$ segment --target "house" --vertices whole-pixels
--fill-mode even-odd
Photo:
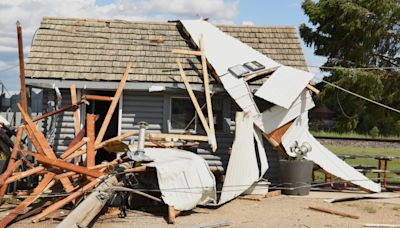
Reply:
[[[191,85],[200,98],[204,94],[202,80],[200,60],[193,57],[173,55],[171,49],[181,49],[192,50],[194,46],[179,21],[165,22],[132,22],[117,20],[103,20],[56,18],[45,17],[42,21],[40,27],[35,35],[26,65],[26,82],[29,87],[43,89],[43,108],[49,110],[70,103],[69,87],[74,84],[77,88],[78,97],[88,94],[112,96],[128,62],[132,61],[133,65],[119,103],[118,112],[115,112],[105,138],[106,139],[128,131],[138,129],[137,123],[144,121],[149,123],[148,132],[177,133],[189,132],[205,135],[179,74],[175,59],[180,58]],[[282,64],[300,69],[307,70],[303,54],[295,27],[277,27],[222,25],[217,27],[278,62]],[[218,147],[216,154],[209,154],[207,145],[200,145],[205,150],[199,150],[212,166],[224,168],[229,158],[229,149],[233,142],[234,120],[235,112],[239,109],[222,87],[212,82],[212,99]],[[44,131],[51,140],[57,153],[62,153],[74,135],[73,119],[72,112],[66,112],[44,123]],[[101,122],[107,111],[108,104],[104,101],[96,101],[80,108],[81,118],[85,118],[87,112],[99,114],[100,118],[96,123],[96,131],[100,128]],[[276,151],[267,145],[266,149],[270,167],[267,176],[273,183],[279,176],[278,157]],[[261,85],[262,80],[251,82],[251,88],[255,90]],[[97,153],[99,161],[110,155],[106,153]],[[267,103],[259,101],[261,111]],[[214,70],[208,69],[211,74]]]

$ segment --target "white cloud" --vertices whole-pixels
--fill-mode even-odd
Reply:
[[[243,20],[242,25],[247,26],[253,26],[254,24],[254,22],[250,21],[244,21]]]
[[[189,18],[210,18],[211,22],[222,23],[233,23],[233,19],[239,14],[239,0],[115,0],[110,3],[98,5],[95,0],[0,0],[0,66],[6,65],[6,62],[18,62],[17,49],[16,28],[15,24],[18,19],[21,23],[23,30],[25,57],[30,47],[33,35],[39,26],[43,16],[66,17],[87,18],[118,19],[136,21],[151,20],[166,21],[170,19]],[[11,89],[17,90],[19,86],[16,75],[16,71],[1,72],[2,68],[0,67],[0,80],[4,82],[16,82],[5,85]]]

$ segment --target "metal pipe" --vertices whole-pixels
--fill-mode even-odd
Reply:
[[[148,126],[148,123],[143,121],[138,123],[139,125],[139,131],[138,142],[137,151],[140,152],[144,152],[145,142],[146,134],[146,130]]]

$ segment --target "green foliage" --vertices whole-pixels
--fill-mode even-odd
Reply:
[[[309,18],[311,25],[301,24],[299,33],[307,45],[315,47],[315,54],[328,57],[325,66],[337,67],[330,71],[331,75],[326,80],[361,95],[400,110],[400,70],[393,67],[400,67],[400,0],[321,0],[317,2],[310,0],[305,0],[302,5],[305,13]],[[317,99],[317,103],[323,103],[339,114],[335,124],[336,131],[342,132],[355,131],[359,133],[367,133],[375,126],[383,135],[400,135],[399,123],[400,119],[400,114],[377,106],[347,93],[342,92],[330,86],[325,86],[322,93]],[[348,70],[339,67],[370,67],[392,67],[386,70]]]
[[[369,134],[374,138],[380,137],[379,136],[380,132],[378,128],[375,126],[369,131]]]

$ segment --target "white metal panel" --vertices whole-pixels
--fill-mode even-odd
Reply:
[[[265,100],[285,108],[288,109],[313,77],[313,74],[305,71],[296,69],[292,67],[285,66],[281,66],[270,76],[258,90],[255,95]]]
[[[196,154],[186,151],[176,149],[162,148],[145,148],[145,154],[155,161],[145,165],[156,168],[158,181],[163,201],[168,205],[174,206],[175,209],[180,210],[188,210],[192,209],[198,205],[204,205],[208,203],[215,204],[216,202],[216,192],[214,175],[210,172],[206,161]]]
[[[349,181],[354,184],[370,191],[375,192],[380,192],[381,190],[380,184],[375,183],[356,170],[338,157],[318,142],[310,133],[308,129],[308,113],[306,112],[297,118],[293,124],[284,135],[282,138],[282,143],[286,151],[290,151],[290,147],[293,142],[296,141],[301,145],[303,142],[307,142],[312,146],[312,150],[306,154],[305,158],[312,161],[318,165],[327,172],[346,181]]]
[[[219,76],[226,74],[229,68],[238,64],[242,65],[247,62],[256,61],[264,65],[267,69],[279,66],[280,64],[271,59],[235,38],[223,32],[213,25],[203,20],[182,20],[181,22],[195,43],[199,46],[199,42],[200,34],[203,34],[204,40],[205,54],[207,59],[216,71]]]

